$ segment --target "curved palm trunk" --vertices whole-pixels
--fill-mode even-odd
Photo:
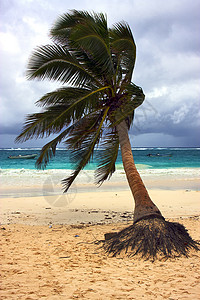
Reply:
[[[117,130],[119,138],[123,164],[129,185],[135,201],[134,222],[135,222],[145,217],[154,215],[158,217],[162,217],[161,213],[157,207],[152,201],[140,176],[136,168],[133,157],[132,153],[131,146],[128,134],[128,129],[125,121],[124,121],[117,125]]]

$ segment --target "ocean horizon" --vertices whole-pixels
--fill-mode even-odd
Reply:
[[[133,147],[132,149],[133,155],[136,165],[138,165],[139,169],[159,169],[182,168],[200,168],[200,148],[190,147]],[[40,153],[41,148],[34,147],[32,148],[0,148],[0,169],[27,169],[32,170],[37,169],[35,165],[36,160]],[[47,169],[66,169],[70,170],[74,169],[75,165],[71,161],[71,152],[63,148],[57,148],[56,155],[50,161],[46,168]],[[93,158],[84,169],[87,170],[95,170],[98,166],[100,159],[101,155],[103,155],[104,149],[98,149],[94,151]],[[10,159],[8,156],[29,155],[31,154],[35,154],[37,155],[36,159]],[[116,169],[123,169],[121,153],[120,149],[118,155],[116,162]]]

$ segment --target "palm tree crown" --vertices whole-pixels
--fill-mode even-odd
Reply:
[[[112,28],[108,28],[105,14],[73,10],[60,17],[50,31],[50,35],[52,39],[52,44],[39,47],[33,52],[28,64],[27,75],[29,79],[49,79],[61,82],[63,86],[55,91],[48,93],[35,103],[43,108],[43,112],[28,115],[21,134],[17,137],[16,141],[21,142],[33,138],[48,136],[56,133],[56,137],[44,146],[36,163],[38,168],[45,168],[51,158],[55,153],[58,143],[63,142],[67,149],[72,150],[72,161],[75,165],[74,170],[70,177],[64,180],[65,191],[66,192],[76,177],[91,159],[95,149],[99,144],[104,149],[103,156],[99,158],[99,164],[95,173],[96,183],[100,184],[112,175],[115,170],[115,162],[117,158],[119,146],[119,137],[116,129],[117,125],[125,121],[129,129],[133,121],[134,111],[144,100],[144,95],[142,89],[131,82],[136,56],[136,47],[130,27],[124,22],[117,23]]]

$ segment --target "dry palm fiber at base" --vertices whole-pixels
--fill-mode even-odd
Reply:
[[[192,249],[199,250],[199,243],[191,238],[186,229],[183,225],[178,223],[166,221],[162,218],[153,218],[149,217],[149,218],[142,219],[130,226],[117,233],[112,237],[104,242],[104,247],[106,252],[116,256],[121,253],[124,252],[129,256],[139,255],[143,258],[151,259],[162,258],[175,257],[181,255],[188,256],[189,250]]]

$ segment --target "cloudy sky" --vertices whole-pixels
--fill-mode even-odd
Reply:
[[[200,36],[199,32],[200,26],[200,0],[120,0],[5,0],[0,0],[0,102],[1,106],[0,113],[0,147],[21,147],[42,146],[45,141],[33,140],[17,146],[14,141],[22,126],[26,114],[39,111],[34,104],[44,93],[54,90],[59,84],[35,81],[26,81],[25,74],[28,59],[32,51],[36,46],[50,43],[48,35],[50,29],[57,17],[71,9],[86,10],[107,13],[109,26],[116,22],[123,20],[128,22],[132,30],[137,47],[137,59],[133,78],[133,82],[142,87],[146,96],[146,101],[136,112],[135,124],[130,133],[132,146],[142,147],[151,146],[184,146],[189,147],[200,146]]]

